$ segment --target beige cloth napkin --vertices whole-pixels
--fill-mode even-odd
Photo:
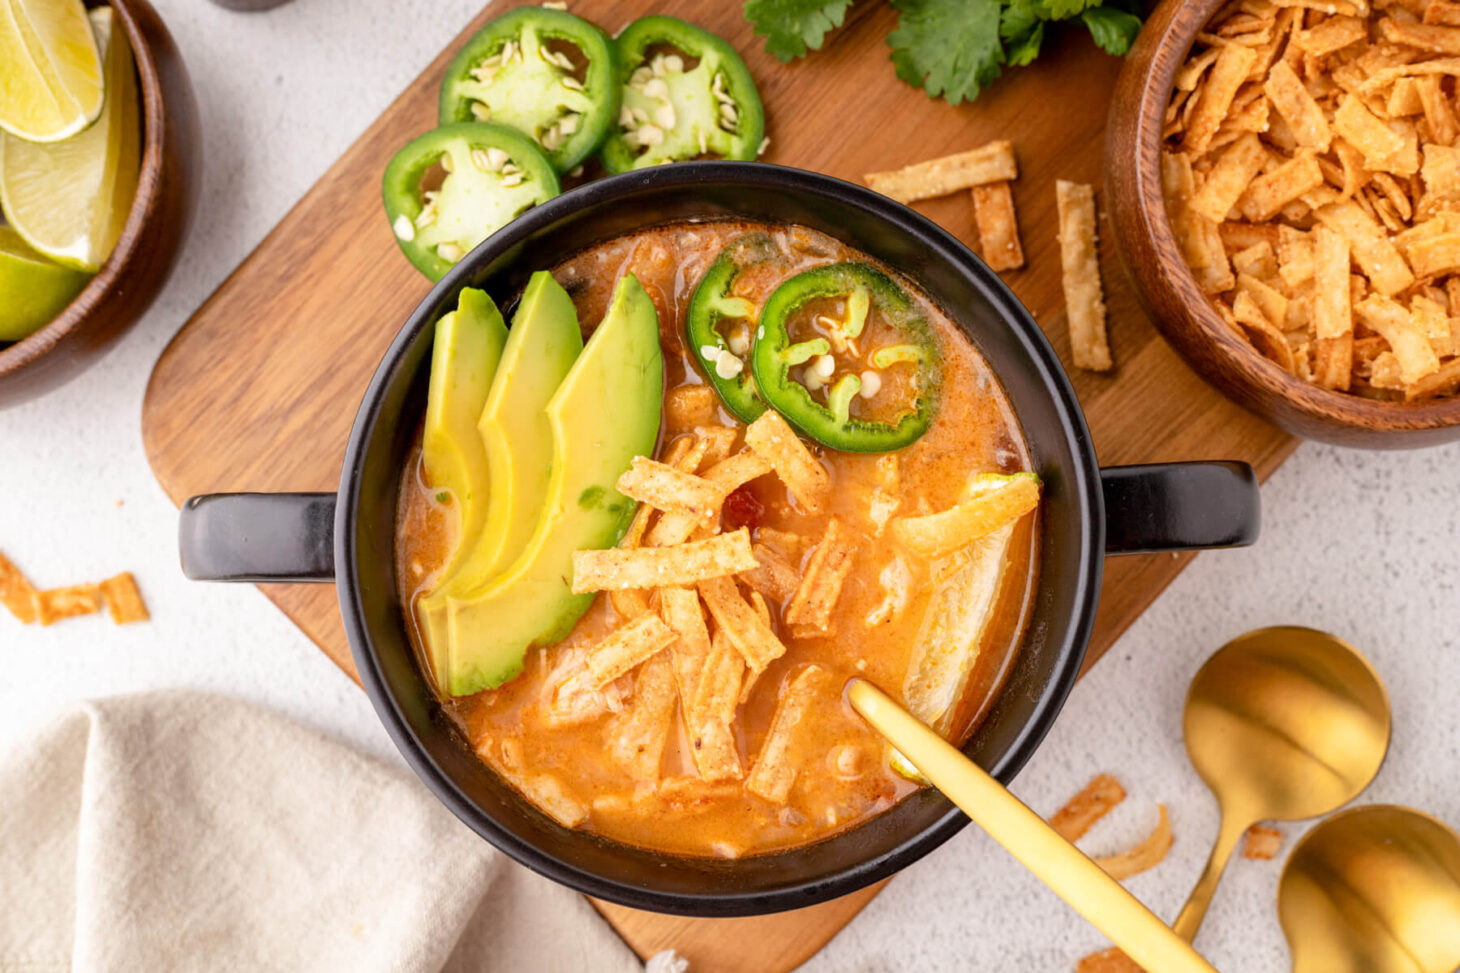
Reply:
[[[631,973],[643,967],[583,898],[519,867],[461,825],[412,777],[274,714],[226,697],[167,690],[80,704],[32,739],[0,755],[0,971],[125,970],[434,971],[438,969]]]

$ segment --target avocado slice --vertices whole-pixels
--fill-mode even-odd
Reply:
[[[473,548],[486,520],[489,486],[488,456],[476,426],[496,374],[508,334],[498,309],[484,291],[468,288],[461,291],[456,309],[442,317],[436,325],[422,444],[422,463],[426,482],[432,490],[449,491],[459,515],[456,548],[441,573],[438,587],[449,582],[464,560],[463,553]],[[426,642],[435,672],[443,671],[445,642]]]
[[[575,307],[566,292],[546,270],[532,274],[516,311],[496,373],[472,434],[484,448],[489,480],[484,522],[459,561],[459,567],[418,603],[423,642],[432,647],[446,647],[449,636],[447,598],[480,589],[515,561],[535,530],[548,484],[552,452],[552,432],[544,410],[582,350],[583,342]]]
[[[487,516],[489,483],[488,457],[476,425],[498,369],[508,334],[497,307],[483,291],[467,288],[459,295],[457,308],[440,319],[436,326],[422,445],[422,459],[426,483],[433,490],[449,491],[460,516],[457,548],[441,576],[445,581],[462,561],[461,553],[473,547]]]
[[[575,550],[608,548],[619,541],[636,508],[614,485],[636,455],[652,455],[659,431],[663,388],[663,367],[656,310],[632,274],[620,278],[605,316],[544,410],[552,442],[550,477],[533,534],[516,560],[484,588],[464,596],[449,595],[448,692],[458,697],[501,685],[521,672],[524,655],[532,644],[550,644],[563,638],[592,603],[594,595],[571,593],[572,555]]]

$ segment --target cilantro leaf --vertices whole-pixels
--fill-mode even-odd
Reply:
[[[1026,66],[1034,61],[1038,57],[1044,34],[1045,22],[1040,21],[1028,33],[1021,37],[1009,39],[1007,43],[1006,55],[1010,66]]]
[[[1097,6],[1101,0],[1039,0],[1039,6],[1043,11],[1044,19],[1055,20],[1061,20],[1070,18],[1080,14],[1087,9]]]
[[[916,87],[923,87],[931,97],[943,96],[952,105],[976,98],[980,91],[999,76],[1005,57],[1000,38],[1001,0],[892,0],[892,5],[900,13],[898,27],[887,36],[897,77]]]
[[[1000,36],[1006,43],[1027,37],[1044,17],[1039,0],[1005,0],[1000,19]]]
[[[1107,53],[1116,56],[1125,56],[1141,27],[1141,20],[1132,14],[1109,6],[1099,6],[1086,10],[1080,15],[1090,32],[1095,43]]]
[[[755,34],[766,36],[766,50],[782,62],[788,62],[822,46],[826,33],[835,28],[841,26],[852,0],[748,0],[744,5],[744,16],[753,25]]]

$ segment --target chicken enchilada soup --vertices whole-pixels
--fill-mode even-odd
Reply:
[[[842,690],[851,675],[871,679],[951,740],[965,740],[995,695],[1019,644],[1034,589],[1040,488],[1016,419],[994,374],[958,328],[908,281],[828,236],[799,227],[715,221],[658,227],[608,241],[533,275],[505,319],[485,293],[468,288],[436,328],[426,419],[400,485],[396,573],[420,658],[448,713],[484,761],[537,808],[563,825],[669,854],[734,858],[801,846],[863,822],[918,789],[917,774],[850,710]]]

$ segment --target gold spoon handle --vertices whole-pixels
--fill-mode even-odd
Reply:
[[[1217,840],[1201,876],[1173,925],[1175,933],[1188,942],[1193,940],[1208,909],[1219,881],[1231,856],[1248,825],[1236,820],[1224,810],[1222,814]]]
[[[848,698],[858,713],[906,757],[955,804],[1026,867],[1144,969],[1166,973],[1216,973],[1213,967],[1129,892],[982,769],[870,683],[854,677],[848,684]]]

